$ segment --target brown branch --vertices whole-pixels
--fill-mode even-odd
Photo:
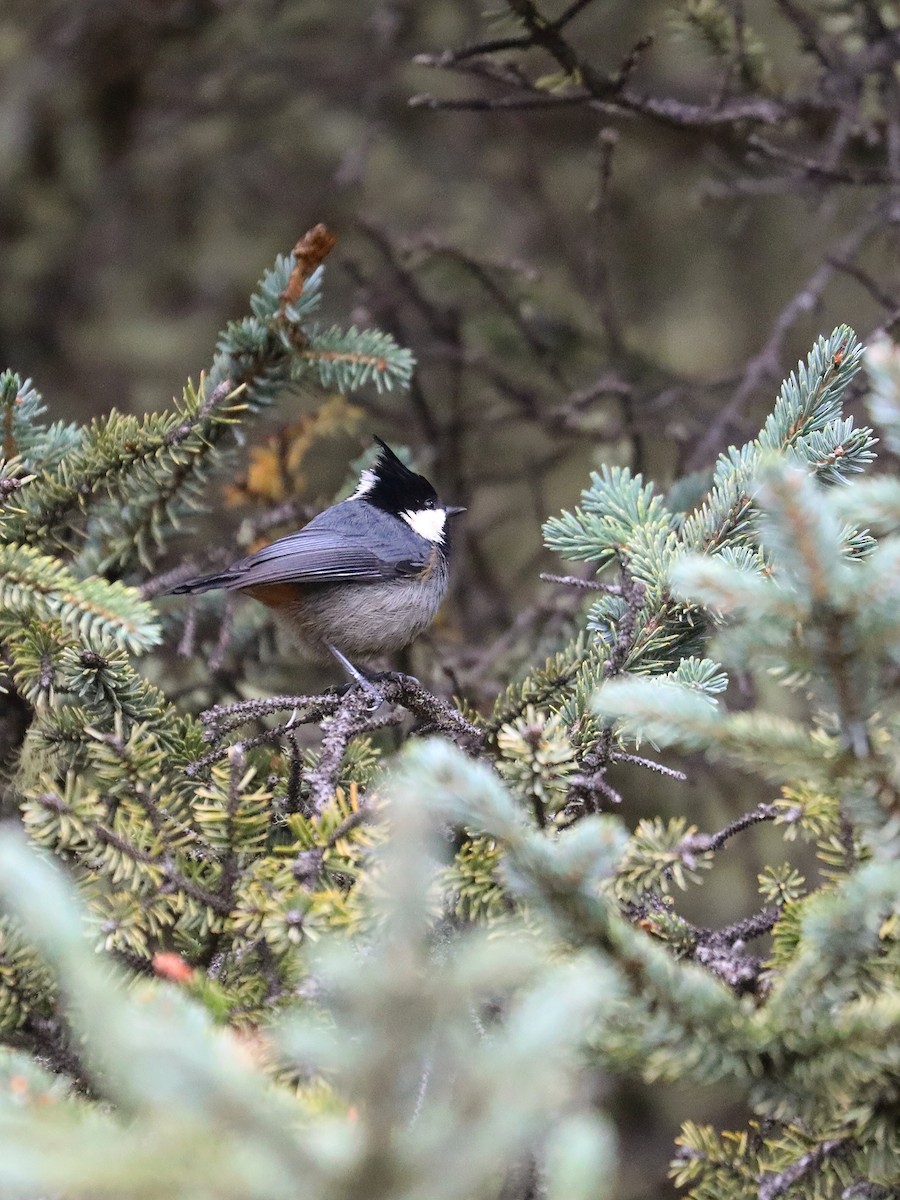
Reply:
[[[306,775],[305,782],[309,791],[308,812],[320,812],[337,787],[347,747],[353,738],[401,722],[402,715],[394,711],[382,715],[372,711],[372,693],[354,685],[341,692],[331,692],[316,696],[295,696],[246,701],[213,708],[200,715],[207,728],[205,737],[217,747],[186,769],[193,778],[239,748],[241,753],[258,745],[279,742],[301,724],[319,724],[323,729],[319,761]],[[449,738],[471,755],[482,751],[488,734],[466,719],[457,708],[429,692],[414,677],[400,673],[388,673],[377,677],[377,687],[385,702],[403,707],[423,723],[418,732],[438,732]],[[262,731],[231,746],[221,745],[229,735],[248,722],[292,709],[291,718],[284,724]]]
[[[307,772],[306,779],[309,789],[309,810],[315,814],[320,813],[334,794],[348,744],[355,735],[366,731],[371,713],[371,695],[361,687],[353,687],[344,696],[337,711],[327,722],[322,740],[318,762],[314,769]]]
[[[782,914],[778,907],[770,907],[721,929],[710,929],[697,926],[674,912],[661,896],[649,892],[638,902],[625,905],[625,914],[635,923],[652,931],[661,923],[663,928],[675,921],[687,947],[681,953],[709,971],[738,994],[758,994],[764,963],[760,957],[746,952],[745,943],[769,933]]]
[[[739,817],[717,833],[712,835],[695,833],[688,836],[681,842],[680,851],[691,854],[699,854],[719,850],[731,837],[756,824],[776,819],[781,811],[776,804],[760,803],[757,808]]]
[[[337,242],[337,236],[324,225],[320,223],[304,234],[297,242],[292,252],[295,260],[287,285],[280,295],[279,313],[283,315],[287,305],[294,305],[301,298],[305,282],[331,252]]]

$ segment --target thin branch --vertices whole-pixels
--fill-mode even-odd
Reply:
[[[473,97],[456,99],[439,98],[426,93],[411,97],[408,101],[409,107],[426,109],[432,111],[468,111],[473,112],[514,111],[558,108],[584,105],[590,98],[579,88],[575,93],[551,94],[530,92],[519,95],[490,98]]]
[[[609,240],[608,224],[610,219],[612,170],[613,159],[619,136],[615,129],[605,128],[600,131],[596,144],[596,159],[597,165],[596,190],[589,206],[591,217],[591,238],[589,250],[589,261],[591,280],[591,290],[595,296],[601,322],[612,351],[621,355],[623,344],[621,324],[612,299],[609,262],[605,248]],[[631,395],[633,389],[627,388],[627,395]]]
[[[118,851],[132,862],[159,872],[165,881],[160,891],[180,891],[221,915],[227,915],[232,907],[219,896],[184,876],[176,869],[172,860],[168,855],[162,857],[141,849],[101,822],[86,822],[87,826],[97,841]],[[53,793],[41,793],[34,798],[46,809],[60,816],[73,816],[73,810],[62,798]],[[85,853],[90,857],[92,851],[73,851],[78,857]]]
[[[242,799],[240,785],[245,766],[245,757],[241,746],[233,746],[228,756],[229,776],[228,797],[226,809],[225,851],[221,859],[221,873],[219,885],[219,896],[231,908],[234,902],[234,892],[240,873],[235,841],[237,831],[236,822]]]
[[[352,685],[341,693],[330,692],[317,696],[294,696],[245,701],[225,706],[218,706],[200,715],[207,728],[205,737],[216,744],[216,749],[188,766],[187,771],[194,778],[233,751],[235,747],[222,745],[226,738],[247,722],[291,709],[291,717],[286,723],[243,739],[238,743],[241,753],[256,746],[281,741],[301,724],[319,724],[323,730],[319,761],[305,776],[309,793],[308,812],[319,812],[336,789],[348,744],[354,737],[400,723],[402,715],[394,711],[381,715],[371,710],[371,693]],[[419,732],[438,732],[449,738],[468,753],[479,754],[486,743],[487,733],[465,718],[457,708],[431,693],[412,676],[392,672],[377,677],[377,686],[385,702],[403,707],[424,724]],[[295,796],[298,790],[292,785],[288,790]]]
[[[770,907],[721,929],[700,928],[673,912],[661,896],[651,893],[643,896],[641,902],[625,905],[625,912],[633,922],[653,924],[661,918],[668,924],[675,920],[687,946],[681,953],[709,971],[738,994],[758,993],[763,970],[763,962],[760,957],[746,952],[745,943],[767,934],[777,922],[782,912],[778,907]]]
[[[778,146],[757,134],[750,134],[746,140],[747,147],[762,154],[767,158],[795,168],[804,176],[829,182],[864,187],[882,186],[900,182],[900,178],[889,168],[857,168],[839,165],[799,154],[784,147]]]
[[[691,854],[697,854],[718,851],[731,837],[756,824],[776,819],[781,811],[774,803],[760,803],[757,808],[739,817],[717,833],[712,835],[696,833],[688,836],[681,842],[680,851]]]
[[[315,814],[320,813],[335,792],[347,747],[352,737],[366,730],[371,711],[371,697],[362,687],[354,687],[345,694],[338,710],[327,723],[321,745],[318,763],[315,768],[307,772],[307,782],[309,790],[309,810]]]
[[[856,1147],[856,1141],[851,1137],[841,1137],[824,1141],[800,1158],[795,1163],[776,1174],[765,1172],[758,1179],[758,1200],[776,1200],[784,1195],[796,1184],[818,1172],[828,1160],[848,1156]]]
[[[839,56],[836,48],[827,42],[817,25],[814,17],[793,0],[775,0],[777,5],[801,35],[801,43],[804,49],[812,53],[819,61],[826,71],[837,71],[839,67]]]
[[[2,1040],[5,1045],[27,1051],[40,1064],[57,1074],[66,1075],[74,1081],[78,1089],[83,1095],[97,1097],[102,1094],[74,1047],[71,1033],[60,1018],[39,1015],[32,1011],[17,1029],[5,1033]]]
[[[621,595],[623,590],[620,585],[609,584],[593,579],[587,579],[576,576],[562,576],[550,573],[543,572],[539,575],[541,580],[550,583],[606,594]]]
[[[685,782],[688,776],[683,772],[642,756],[633,753],[621,751],[611,751],[609,761],[613,763],[626,763],[640,766],[681,782]]]

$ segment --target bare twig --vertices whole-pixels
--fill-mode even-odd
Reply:
[[[56,1016],[43,1016],[31,1011],[21,1026],[4,1034],[4,1044],[12,1048],[22,1049],[34,1057],[37,1062],[45,1066],[55,1073],[67,1076],[74,1081],[82,1095],[98,1097],[103,1094],[72,1044],[72,1036],[62,1019]]]
[[[541,580],[547,582],[589,591],[601,592],[605,594],[622,595],[622,589],[620,585],[609,584],[595,579],[587,579],[576,576],[563,576],[542,572],[540,576]]]
[[[686,781],[687,777],[684,772],[639,755],[622,751],[610,751],[609,761],[613,763],[623,763],[637,765],[682,782]]]
[[[347,747],[352,737],[366,730],[371,713],[371,697],[362,687],[354,687],[349,690],[343,698],[337,712],[326,722],[317,766],[306,774],[309,791],[309,808],[314,813],[319,813],[334,793]]]
[[[659,920],[668,926],[674,919],[688,949],[682,948],[682,952],[720,979],[738,994],[755,993],[759,990],[763,969],[763,960],[757,955],[749,954],[745,948],[745,943],[769,933],[781,915],[781,909],[770,907],[721,929],[701,928],[675,914],[661,896],[651,893],[643,896],[640,902],[627,905],[625,911],[631,920],[652,928]]]
[[[619,136],[615,129],[603,128],[597,138],[597,180],[595,194],[590,204],[591,224],[590,259],[591,289],[596,299],[601,322],[613,353],[621,353],[623,344],[621,324],[613,302],[610,278],[609,258],[606,247],[609,238],[610,198],[613,159]],[[631,396],[632,389],[628,388],[626,395]]]
[[[834,183],[848,184],[858,187],[878,187],[896,183],[900,181],[890,167],[863,168],[840,165],[825,158],[814,158],[775,144],[758,134],[748,135],[746,143],[748,147],[770,159],[794,168],[802,176]]]
[[[755,824],[776,819],[781,811],[776,804],[760,803],[757,808],[736,819],[716,834],[710,835],[697,833],[689,835],[681,843],[682,850],[691,853],[704,853],[718,850],[732,837]]]
[[[778,6],[800,34],[803,48],[813,53],[823,67],[828,71],[836,70],[838,65],[838,50],[828,42],[820,30],[814,17],[793,0],[775,0]]]

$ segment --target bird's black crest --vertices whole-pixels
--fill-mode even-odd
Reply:
[[[435,490],[428,480],[408,468],[382,439],[376,436],[374,440],[380,446],[380,455],[368,472],[368,485],[364,493],[364,499],[384,511],[397,515],[403,512],[434,508],[438,502]]]

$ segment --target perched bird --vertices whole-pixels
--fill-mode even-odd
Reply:
[[[384,441],[375,437],[381,451],[373,466],[364,470],[352,496],[317,515],[305,527],[218,572],[191,579],[172,589],[172,594],[197,593],[215,589],[239,591],[269,606],[314,657],[326,661],[331,654],[354,680],[378,696],[378,692],[352,662],[394,652],[406,646],[432,623],[448,587],[450,552],[449,519],[466,509],[441,504],[431,483],[405,466]]]

